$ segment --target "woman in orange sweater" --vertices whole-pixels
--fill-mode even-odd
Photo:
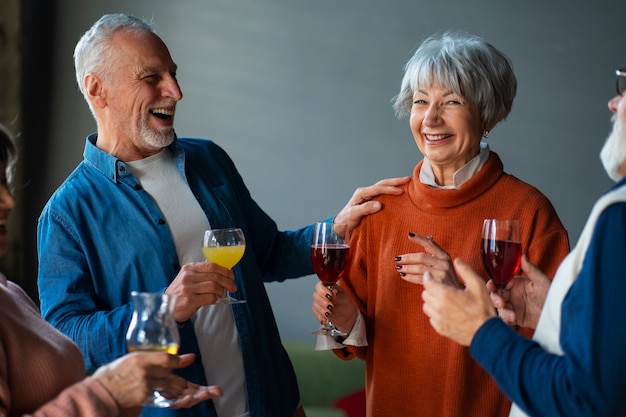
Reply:
[[[516,91],[516,79],[507,57],[483,39],[468,34],[449,32],[426,39],[407,63],[399,95],[395,99],[394,108],[399,116],[409,115],[412,133],[423,158],[414,169],[412,181],[406,185],[402,196],[378,198],[385,209],[364,219],[352,235],[350,267],[333,293],[319,283],[314,294],[313,313],[322,323],[330,318],[339,329],[349,333],[345,339],[319,336],[317,349],[334,349],[339,357],[346,359],[360,358],[366,360],[367,416],[372,417],[422,416],[431,417],[503,417],[508,415],[510,403],[487,373],[470,357],[469,350],[437,334],[422,311],[421,294],[423,272],[428,271],[439,281],[445,280],[460,286],[450,259],[462,256],[483,276],[487,276],[480,257],[481,226],[484,218],[515,218],[520,219],[523,251],[531,261],[552,276],[569,249],[567,233],[548,199],[534,187],[504,172],[501,160],[482,140],[510,112]]]
[[[190,365],[194,359],[194,354],[177,356],[159,352],[138,352],[130,354],[100,368],[90,377],[85,377],[85,369],[81,352],[73,342],[42,319],[36,306],[21,288],[7,279],[0,272],[0,417],[24,416],[75,417],[135,416],[139,414],[141,406],[157,387],[170,398],[176,399],[175,408],[194,406],[199,402],[222,395],[218,386],[206,387],[191,383],[171,373],[172,369]],[[9,132],[0,124],[0,257],[7,253],[7,220],[16,202],[8,185],[7,174],[10,174],[16,151]]]

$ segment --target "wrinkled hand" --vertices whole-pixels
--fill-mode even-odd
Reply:
[[[384,179],[371,186],[357,188],[352,197],[345,206],[334,219],[335,223],[347,224],[351,232],[359,225],[361,220],[364,216],[376,213],[382,209],[382,204],[377,201],[369,201],[374,197],[385,194],[390,195],[400,195],[404,192],[399,186],[408,183],[411,177],[400,177],[398,178]]]
[[[159,391],[167,398],[174,400],[173,408],[190,407],[204,400],[221,396],[223,391],[217,386],[200,386],[171,373],[172,369],[185,367],[193,363],[196,355],[190,354],[177,356],[168,354],[164,352],[135,352],[126,355],[98,369],[93,375],[111,394],[121,408],[128,408],[142,406],[155,390]]]
[[[234,282],[234,275],[233,271],[210,262],[195,262],[183,265],[179,273],[164,292],[167,294],[174,294],[178,295],[173,314],[176,322],[183,322],[187,320],[201,307],[206,305],[213,304],[224,296],[225,290],[235,292],[237,288]]]
[[[457,277],[449,254],[445,251],[429,236],[425,236],[409,233],[409,240],[418,244],[424,248],[425,252],[422,252],[398,255],[395,259],[396,263],[396,267],[402,279],[417,284],[422,284],[424,273],[429,272],[434,280],[445,283],[453,287],[459,288],[463,288]]]
[[[323,325],[329,320],[340,330],[349,333],[352,329],[356,321],[358,313],[358,309],[356,304],[340,285],[335,285],[332,291],[319,282],[315,285],[315,291],[313,294],[313,299],[312,310],[317,320]]]
[[[469,346],[477,330],[489,319],[496,316],[496,311],[492,303],[484,281],[470,266],[459,259],[455,259],[454,264],[457,273],[465,282],[465,289],[454,288],[436,280],[428,272],[424,273],[422,298],[424,302],[423,311],[429,317],[431,326],[441,335],[449,338],[464,346]]]
[[[507,285],[504,291],[500,295],[496,291],[495,286],[491,280],[487,284],[487,289],[491,292],[491,296],[494,306],[498,308],[502,319],[511,326],[516,325],[529,328],[535,328],[542,310],[551,282],[548,276],[543,273],[523,255],[521,266],[527,276],[515,276]]]

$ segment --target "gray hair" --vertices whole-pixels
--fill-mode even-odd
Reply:
[[[152,22],[148,21],[129,15],[128,14],[106,14],[93,24],[91,28],[84,33],[78,42],[74,51],[74,60],[76,79],[80,91],[87,101],[93,113],[85,91],[83,83],[85,76],[89,73],[93,73],[105,78],[115,63],[113,60],[113,53],[110,47],[110,40],[115,33],[122,30],[139,34],[149,33],[156,34]]]
[[[517,87],[517,81],[509,58],[493,46],[480,37],[460,32],[446,32],[433,35],[423,41],[405,67],[405,72],[399,94],[393,98],[393,107],[398,118],[409,115],[412,107],[414,92],[422,87],[428,87],[434,84],[448,87],[478,108],[482,120],[487,127],[492,127],[507,116],[511,110]]]

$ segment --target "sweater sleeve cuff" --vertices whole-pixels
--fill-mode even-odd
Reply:
[[[516,336],[516,332],[498,317],[493,317],[488,320],[478,329],[473,338],[470,345],[470,354],[480,365],[488,371],[492,370],[492,361],[497,360],[506,345],[510,339],[511,335]]]

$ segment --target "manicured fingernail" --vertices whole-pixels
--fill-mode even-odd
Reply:
[[[328,310],[332,311],[333,310],[333,306],[332,305],[328,305],[327,308]]]
[[[332,296],[330,294],[326,294],[325,296],[328,300],[332,300]]]
[[[402,272],[400,272],[400,276],[402,276],[402,277],[406,276],[406,273]]]
[[[395,269],[399,270],[402,269],[403,266],[401,265],[397,265],[396,264]]]
[[[402,256],[401,258],[401,256],[396,256],[394,259],[394,261],[401,261]]]
[[[330,313],[329,312],[325,312],[324,314],[326,318],[327,316],[327,319],[330,315]]]
[[[415,237],[417,235],[415,233],[411,232],[410,232],[407,234],[411,237]]]

